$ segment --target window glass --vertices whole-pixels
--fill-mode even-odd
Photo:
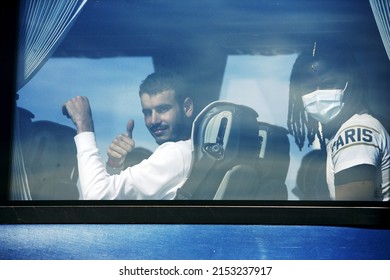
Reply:
[[[297,53],[289,55],[276,55],[272,56],[250,55],[236,55],[228,57],[223,81],[221,89],[220,100],[226,100],[252,107],[259,115],[258,120],[264,122],[286,128],[287,117],[289,89],[291,69],[297,57]],[[293,137],[289,136],[290,148],[290,162],[289,169],[286,180],[286,184],[288,188],[290,200],[298,199],[292,190],[295,188],[297,175],[303,156],[314,149],[319,149],[318,141],[311,147],[305,147],[301,152],[295,144]]]
[[[67,2],[58,2],[70,15],[59,15],[52,21],[51,7],[35,6],[37,14],[21,14],[21,25],[17,85],[17,106],[31,113],[33,122],[47,121],[61,125],[62,133],[75,126],[62,112],[62,104],[76,96],[87,96],[91,105],[97,144],[104,164],[109,160],[106,152],[116,135],[125,132],[128,119],[135,120],[133,136],[136,146],[154,152],[165,140],[165,133],[174,126],[190,133],[192,120],[186,120],[203,112],[194,124],[191,146],[187,145],[179,160],[170,162],[176,172],[157,192],[151,186],[154,182],[166,179],[159,172],[151,173],[158,164],[170,172],[168,167],[155,162],[146,168],[136,167],[132,179],[126,178],[120,182],[135,180],[130,187],[124,184],[112,188],[120,191],[107,199],[125,199],[129,192],[131,199],[174,199],[177,186],[199,184],[202,190],[197,198],[214,199],[213,188],[223,186],[217,193],[220,198],[230,191],[230,199],[241,199],[234,186],[245,185],[249,190],[251,185],[230,179],[222,180],[226,172],[234,169],[229,164],[243,165],[240,156],[245,142],[256,157],[256,175],[249,169],[239,169],[240,176],[254,178],[268,188],[287,188],[287,196],[259,195],[257,200],[329,200],[326,179],[330,179],[332,192],[340,181],[351,183],[357,174],[362,182],[374,178],[379,198],[389,198],[389,152],[385,130],[389,130],[388,113],[388,91],[390,80],[390,65],[383,39],[384,26],[379,32],[369,1],[257,1],[253,0],[235,1],[119,1],[75,0],[72,9],[67,7]],[[53,169],[77,179],[76,169],[62,170],[67,161],[61,162],[61,152],[53,160],[47,153],[61,149],[61,137],[49,130],[46,135],[28,123],[30,115],[24,111],[23,120],[17,119],[13,157],[12,192],[24,199],[31,199],[29,188],[35,193],[52,187],[44,186],[50,176],[51,184],[62,188]],[[332,139],[331,135],[321,137],[321,128],[334,135],[342,124],[336,122],[317,128],[313,121],[315,117],[328,120],[333,110],[340,112],[348,102],[361,114],[364,110],[361,103],[366,103],[371,111],[382,123],[380,141],[363,127],[346,130],[344,139],[335,141],[337,149],[345,144],[345,140],[370,142],[367,147],[379,147],[362,165],[378,164],[377,169],[349,170],[351,159],[362,151],[343,153],[345,161],[336,168],[335,159],[326,161],[325,142]],[[304,49],[313,57],[322,50],[322,41],[329,43],[348,42],[363,69],[361,79],[352,80],[355,73],[320,76],[321,86],[300,81],[294,84],[296,91],[293,99],[290,95],[291,75],[294,64]],[[162,110],[151,113],[149,120],[157,117],[153,114],[165,115],[164,123],[149,129],[152,133],[146,128],[139,97],[139,85],[149,74],[163,69],[179,73],[185,81],[179,88],[193,99],[193,103],[187,102],[183,107],[167,92]],[[338,73],[340,65],[350,65],[349,55],[342,55],[334,62],[322,64]],[[308,102],[313,118],[306,119],[301,95],[318,91]],[[326,82],[333,85],[341,83],[348,99],[343,100],[339,89],[321,88]],[[295,114],[293,118],[295,137],[288,130],[288,116],[293,110]],[[70,146],[74,167],[76,163],[73,137],[63,142]],[[214,104],[223,104],[208,115],[201,109]],[[180,140],[188,140],[187,133],[174,131],[172,135]],[[250,110],[230,106],[217,101],[248,106]],[[67,16],[70,21],[60,29],[57,25]],[[349,91],[360,94],[366,100],[350,97]],[[157,100],[147,97],[145,103],[150,107]],[[313,74],[318,68],[318,60],[310,66]],[[19,179],[23,182],[21,190],[15,191]],[[352,116],[340,114],[340,122]],[[216,163],[222,167],[213,169],[207,165]],[[203,162],[211,155],[216,162]],[[203,173],[194,171],[206,167],[210,169]],[[259,115],[254,122],[251,109]],[[26,11],[33,6],[21,5]],[[336,94],[341,100],[331,100]],[[196,178],[186,181],[194,173]],[[173,152],[163,155],[168,158]],[[314,142],[308,146],[308,139]],[[233,182],[227,187],[226,181]]]
[[[50,58],[34,77],[19,92],[18,106],[28,110],[34,114],[34,121],[43,120],[48,120],[69,126],[73,126],[71,120],[64,117],[62,113],[62,105],[67,101],[75,96],[80,95],[88,96],[91,105],[98,145],[103,158],[107,159],[106,151],[113,138],[119,133],[125,132],[128,118],[133,118],[136,124],[133,133],[137,140],[136,145],[152,150],[156,149],[156,144],[145,127],[139,97],[139,85],[144,78],[153,71],[152,59],[148,57],[121,57],[117,58],[90,59],[86,58]]]

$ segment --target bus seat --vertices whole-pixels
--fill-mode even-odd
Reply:
[[[301,200],[318,200],[322,201],[325,200],[330,200],[330,195],[328,187],[326,180],[326,152],[318,149],[319,150],[313,150],[306,154],[302,159],[300,167],[297,174],[296,185],[292,192]]]
[[[258,188],[254,199],[263,200],[284,200],[288,199],[288,194],[287,187],[285,183],[290,163],[290,145],[288,137],[288,132],[285,128],[267,123],[259,122],[259,135],[260,147],[257,161],[256,162],[256,166],[259,175],[259,179],[261,183]]]
[[[32,200],[79,200],[79,193],[77,185],[78,176],[77,167],[77,153],[75,144],[73,139],[76,134],[76,130],[64,125],[49,121],[28,121],[28,118],[33,118],[33,115],[24,109],[18,108],[19,112],[22,112],[25,120],[21,124],[21,142],[25,167]]]
[[[192,128],[192,157],[191,170],[186,182],[182,187],[178,189],[176,199],[189,199],[200,200],[204,199],[213,200],[220,185],[225,175],[229,170],[238,165],[246,165],[251,166],[255,162],[258,149],[258,133],[257,114],[252,108],[224,101],[215,101],[204,108],[195,119]]]
[[[227,172],[220,185],[215,199],[244,200],[288,200],[288,194],[287,187],[285,183],[289,166],[290,159],[289,152],[290,147],[286,129],[281,127],[262,122],[258,122],[258,135],[259,147],[257,153],[257,157],[253,165],[237,165]]]
[[[260,183],[258,173],[256,169],[251,165],[240,164],[235,166],[226,172],[223,178],[213,199],[216,200],[253,200],[253,195],[257,193],[257,189]]]

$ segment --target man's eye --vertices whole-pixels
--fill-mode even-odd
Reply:
[[[169,106],[161,106],[163,107],[158,107],[157,110],[158,113],[164,113],[170,110],[171,107]]]
[[[145,117],[150,116],[151,115],[151,111],[149,111],[143,110],[143,113]]]

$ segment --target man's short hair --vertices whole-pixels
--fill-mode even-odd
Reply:
[[[147,76],[143,81],[140,86],[139,91],[140,96],[145,93],[151,95],[155,95],[164,91],[171,90],[175,92],[175,97],[177,102],[180,103],[184,101],[184,98],[188,96],[185,92],[184,85],[185,87],[185,83],[182,77],[177,74],[173,72],[164,70],[165,71],[157,71]]]

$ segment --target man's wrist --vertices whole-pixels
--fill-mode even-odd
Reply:
[[[88,121],[90,122],[84,122],[76,124],[77,130],[78,133],[87,132],[94,132],[94,126],[93,121]]]
[[[112,160],[110,157],[107,162],[107,165],[111,167],[112,168],[122,168],[123,166],[123,162],[119,161]]]

